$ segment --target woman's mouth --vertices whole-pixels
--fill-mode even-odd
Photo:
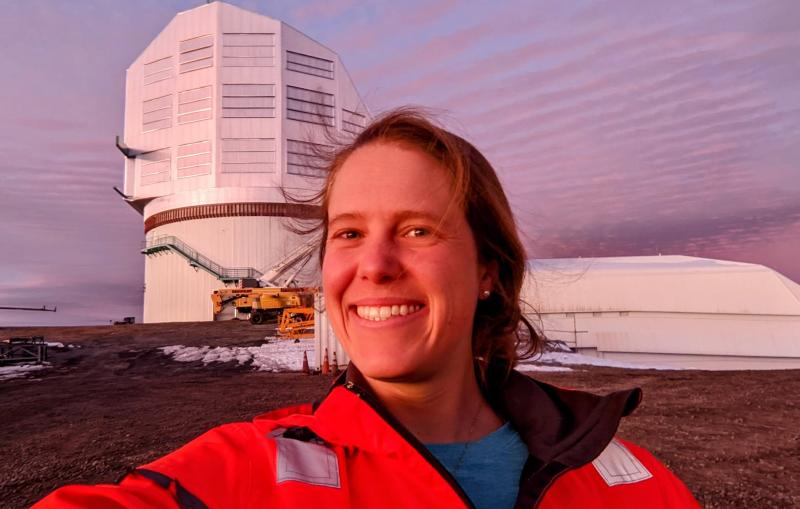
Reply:
[[[356,312],[358,316],[364,319],[375,321],[385,321],[396,317],[409,315],[419,311],[425,306],[418,304],[404,304],[396,305],[369,306],[363,305],[356,306]]]

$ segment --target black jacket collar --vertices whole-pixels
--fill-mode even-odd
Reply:
[[[499,412],[511,422],[528,448],[530,456],[523,469],[516,507],[535,507],[550,484],[559,476],[567,471],[585,465],[599,456],[613,438],[618,428],[621,418],[633,412],[641,400],[641,390],[637,388],[615,392],[605,396],[599,396],[587,392],[567,390],[537,381],[513,370],[493,400]]]

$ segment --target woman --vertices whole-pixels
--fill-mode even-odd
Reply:
[[[327,310],[335,332],[353,361],[321,403],[272,412],[251,422],[218,427],[173,453],[131,472],[118,486],[68,487],[57,491],[36,507],[466,507],[528,508],[597,507],[698,507],[686,487],[646,451],[614,438],[620,419],[636,408],[641,394],[638,388],[601,397],[541,384],[512,370],[519,356],[534,353],[539,338],[521,314],[519,299],[526,259],[506,197],[490,164],[473,146],[411,110],[398,110],[382,116],[333,157],[321,199],[323,215],[322,274]]]

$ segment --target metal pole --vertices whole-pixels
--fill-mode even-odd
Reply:
[[[0,306],[0,310],[12,310],[35,311],[40,311],[57,312],[57,306],[52,309],[47,309],[45,305],[40,308],[23,307],[7,306]]]

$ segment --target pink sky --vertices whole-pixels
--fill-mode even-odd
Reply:
[[[447,125],[476,143],[494,163],[508,191],[532,257],[553,257],[679,254],[762,263],[800,282],[800,9],[795,1],[668,2],[631,0],[572,2],[541,1],[467,2],[440,0],[407,2],[335,0],[261,2],[243,0],[230,2],[283,20],[338,51],[372,112],[410,103],[439,109]],[[111,190],[122,183],[123,159],[114,146],[114,136],[122,131],[125,69],[177,12],[203,4],[198,0],[81,0],[9,0],[0,14],[0,216],[0,305],[58,306],[59,313],[19,313],[0,311],[0,324],[99,324],[128,315],[141,316],[143,274],[142,219]]]

